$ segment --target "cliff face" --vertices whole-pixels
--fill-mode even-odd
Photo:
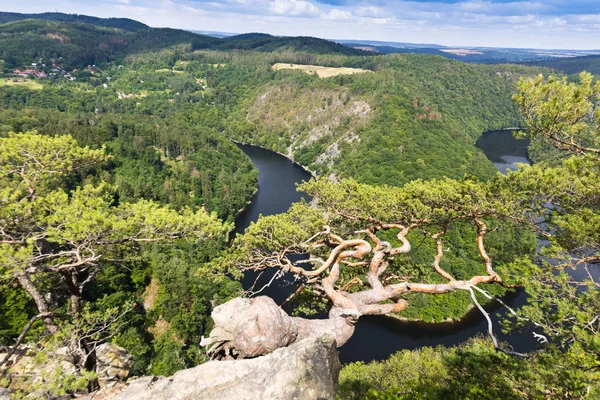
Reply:
[[[181,371],[169,378],[153,377],[145,377],[131,381],[121,391],[116,392],[115,388],[105,391],[99,391],[87,397],[88,400],[189,400],[193,399],[204,400],[232,399],[247,400],[262,399],[293,400],[335,399],[339,372],[341,368],[334,338],[327,333],[311,338],[305,339],[262,357],[227,361],[212,361],[193,368]]]

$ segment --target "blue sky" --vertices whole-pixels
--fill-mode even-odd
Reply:
[[[345,0],[79,0],[32,0],[0,4],[0,8],[1,11],[32,12],[55,11],[93,15],[103,17],[117,16],[136,19],[152,26],[227,32],[263,32],[279,35],[306,35],[336,39],[364,39],[466,46],[522,47],[535,48],[600,49],[600,0],[424,0],[402,1],[378,0],[365,1]]]

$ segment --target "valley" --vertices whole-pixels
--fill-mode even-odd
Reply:
[[[598,372],[598,285],[596,272],[588,270],[598,263],[598,106],[600,82],[582,69],[595,71],[595,52],[424,45],[364,40],[336,42],[307,36],[278,36],[269,34],[207,35],[174,28],[156,28],[129,18],[101,18],[62,13],[26,14],[0,12],[0,385],[16,396],[76,397],[123,385],[128,377],[169,376],[215,359],[257,358],[330,332],[331,358],[342,362],[337,398],[516,398],[592,398],[600,392]],[[112,378],[97,356],[99,345],[118,348],[126,367]],[[246,312],[219,312],[238,302]],[[520,140],[509,127],[523,128]]]

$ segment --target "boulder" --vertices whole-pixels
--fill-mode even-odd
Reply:
[[[292,319],[269,297],[265,296],[251,298],[235,298],[215,308],[211,315],[215,325],[208,338],[202,338],[201,345],[208,347],[208,353],[212,358],[223,359],[250,358],[270,353],[279,348],[287,346],[297,339],[298,330]]]
[[[299,341],[287,347],[280,348],[269,354],[259,358],[208,362],[197,367],[181,371],[169,378],[145,377],[129,382],[125,389],[115,395],[111,395],[101,398],[116,400],[222,400],[252,400],[259,399],[296,400],[335,399],[339,372],[341,368],[333,334],[325,333],[317,336]],[[90,396],[94,399],[101,399],[96,396]]]
[[[98,375],[98,383],[101,388],[112,386],[118,382],[126,380],[133,366],[133,357],[128,353],[126,349],[111,343],[104,343],[96,348],[96,371]]]
[[[289,316],[268,295],[251,298],[235,298],[215,308],[211,315],[214,322],[214,327],[210,333],[209,337],[203,337],[200,344],[206,347],[208,355],[213,359],[225,360],[256,357],[268,354],[276,350],[307,338],[316,337],[326,332],[332,333],[338,346],[343,345],[352,335],[355,328],[354,324],[360,315],[355,309],[348,310],[333,306],[327,319],[309,319]]]

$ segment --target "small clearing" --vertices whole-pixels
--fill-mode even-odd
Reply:
[[[165,73],[169,72],[178,73],[183,73],[184,71],[172,69],[168,69],[164,68],[165,69],[159,69],[155,70],[155,72],[160,73]]]
[[[29,89],[38,90],[43,88],[43,85],[38,82],[29,79],[17,78],[0,78],[0,86],[14,86],[19,85],[28,87]]]
[[[116,91],[118,98],[118,99],[135,98],[143,98],[148,96],[147,92],[142,91],[142,93],[140,94],[127,94],[118,90]]]
[[[372,71],[359,68],[348,68],[344,67],[338,68],[321,66],[311,65],[305,65],[282,63],[277,63],[272,66],[272,70],[290,69],[294,69],[301,70],[309,74],[315,73],[321,78],[325,78],[340,75],[347,75],[351,74],[372,72]]]
[[[145,289],[143,297],[143,308],[147,311],[153,308],[159,291],[159,281],[153,276],[149,284]]]

